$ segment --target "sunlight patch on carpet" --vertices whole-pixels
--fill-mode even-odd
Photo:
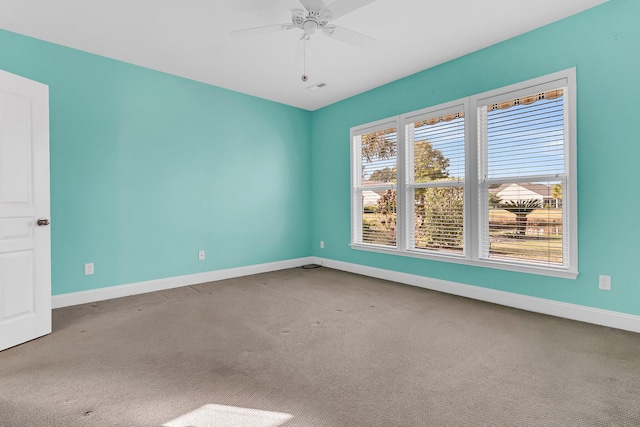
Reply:
[[[208,404],[163,424],[163,427],[277,427],[294,417],[289,414],[246,408],[213,404]]]

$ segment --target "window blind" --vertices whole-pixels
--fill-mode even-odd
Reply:
[[[411,166],[407,169],[413,172],[408,184],[413,195],[408,199],[413,205],[413,209],[407,209],[413,227],[409,237],[409,246],[413,249],[462,254],[464,246],[464,220],[463,215],[465,163],[465,124],[463,110],[444,115],[421,118],[407,126],[407,131],[412,134],[408,137]]]
[[[395,247],[397,242],[396,234],[397,214],[396,188],[397,184],[397,127],[387,127],[386,128],[367,132],[358,135],[358,145],[357,159],[361,172],[361,176],[356,189],[360,204],[360,218],[361,230],[358,237],[360,242],[391,247]]]
[[[565,153],[566,122],[564,89],[554,90],[483,106],[479,110],[481,151],[485,154],[482,171],[484,179],[484,219],[485,227],[481,237],[481,254],[489,258],[559,266],[564,265],[567,256],[566,252],[564,223],[565,215],[562,199],[562,188],[566,186]]]

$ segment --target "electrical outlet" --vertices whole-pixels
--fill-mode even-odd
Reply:
[[[320,248],[323,249],[324,249],[324,241],[320,241]]]
[[[611,289],[611,276],[601,275],[599,277],[599,289],[604,290],[610,291]]]
[[[198,259],[201,260],[205,260],[205,250],[200,250],[198,254]]]
[[[87,275],[93,275],[94,273],[94,263],[85,263],[84,268],[84,274]]]

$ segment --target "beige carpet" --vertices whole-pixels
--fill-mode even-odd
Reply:
[[[55,310],[53,334],[0,353],[0,426],[133,426],[204,427],[465,426],[640,426],[640,335],[516,310],[328,269],[294,269]]]

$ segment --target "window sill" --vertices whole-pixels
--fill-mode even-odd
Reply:
[[[560,267],[553,267],[539,266],[523,263],[481,259],[475,260],[470,259],[462,255],[448,254],[434,254],[415,251],[395,249],[382,246],[356,243],[349,244],[352,249],[386,254],[391,255],[409,257],[442,262],[447,262],[479,267],[511,271],[569,279],[576,279],[579,273],[575,271]]]

